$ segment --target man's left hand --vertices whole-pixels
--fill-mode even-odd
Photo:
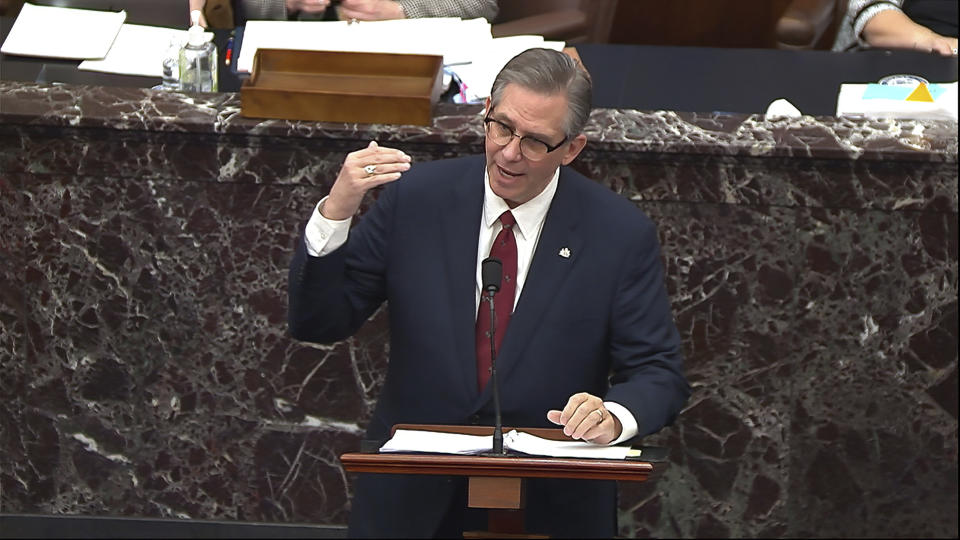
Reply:
[[[622,426],[619,420],[604,407],[602,399],[584,392],[572,395],[563,410],[552,410],[547,413],[547,419],[555,424],[564,426],[563,433],[575,439],[582,439],[597,444],[607,444],[617,439],[622,431]]]

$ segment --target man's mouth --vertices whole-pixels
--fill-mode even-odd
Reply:
[[[498,171],[504,176],[508,178],[516,178],[522,176],[522,173],[517,173],[506,169],[501,166],[497,165]]]

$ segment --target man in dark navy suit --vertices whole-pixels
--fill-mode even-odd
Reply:
[[[652,433],[673,421],[690,393],[682,368],[681,346],[666,293],[655,226],[634,204],[566,167],[587,144],[582,130],[590,114],[591,86],[589,75],[566,54],[536,48],[516,56],[499,72],[485,110],[485,155],[415,164],[402,152],[372,143],[348,155],[328,196],[316,206],[290,268],[289,325],[295,339],[330,343],[351,336],[384,301],[388,301],[391,332],[389,368],[366,437],[383,441],[396,423],[457,424],[493,424],[489,362],[489,306],[481,291],[481,262],[492,253],[503,261],[503,286],[497,296],[496,361],[504,425],[535,427],[562,426],[567,435],[599,444],[620,443]],[[483,511],[464,508],[465,482],[462,478],[408,475],[361,475],[356,482],[349,529],[351,536],[394,537],[459,536],[464,529],[485,527]],[[527,531],[567,537],[609,537],[617,534],[615,482],[532,479],[527,482]],[[350,223],[368,189],[386,184],[375,205],[350,230]]]

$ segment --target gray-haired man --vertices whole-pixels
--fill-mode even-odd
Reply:
[[[492,387],[487,384],[486,331],[481,329],[488,306],[481,299],[481,262],[492,253],[506,253],[504,290],[510,295],[496,326],[498,376],[504,425],[539,427],[561,425],[569,436],[607,445],[649,434],[672,422],[690,394],[682,369],[681,347],[666,294],[655,227],[633,204],[567,167],[587,144],[582,131],[590,113],[590,76],[567,55],[546,49],[530,49],[511,60],[497,76],[485,114],[486,155],[412,165],[405,153],[373,144],[348,155],[329,195],[317,205],[290,268],[290,324],[294,338],[331,343],[349,336],[385,301],[389,303],[391,343],[388,373],[366,436],[385,440],[396,423],[493,424]],[[485,526],[483,511],[464,509],[465,483],[462,478],[417,476],[363,475],[357,481],[350,522],[351,536],[450,536]],[[559,537],[612,536],[616,533],[616,488],[613,482],[530,479],[527,485],[527,530]],[[368,189],[387,184],[374,205],[351,230],[349,224]]]

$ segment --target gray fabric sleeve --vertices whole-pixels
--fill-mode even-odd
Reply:
[[[286,20],[287,16],[285,2],[284,0],[241,0],[244,12],[248,20]]]
[[[498,5],[496,0],[398,0],[408,18],[441,17],[460,17],[466,19],[483,17],[492,23],[498,12]]]
[[[845,51],[857,45],[866,46],[866,42],[861,39],[860,35],[864,27],[871,18],[881,11],[890,10],[900,10],[904,0],[848,0],[848,6],[845,16],[838,26],[836,39],[832,47],[832,51]]]

